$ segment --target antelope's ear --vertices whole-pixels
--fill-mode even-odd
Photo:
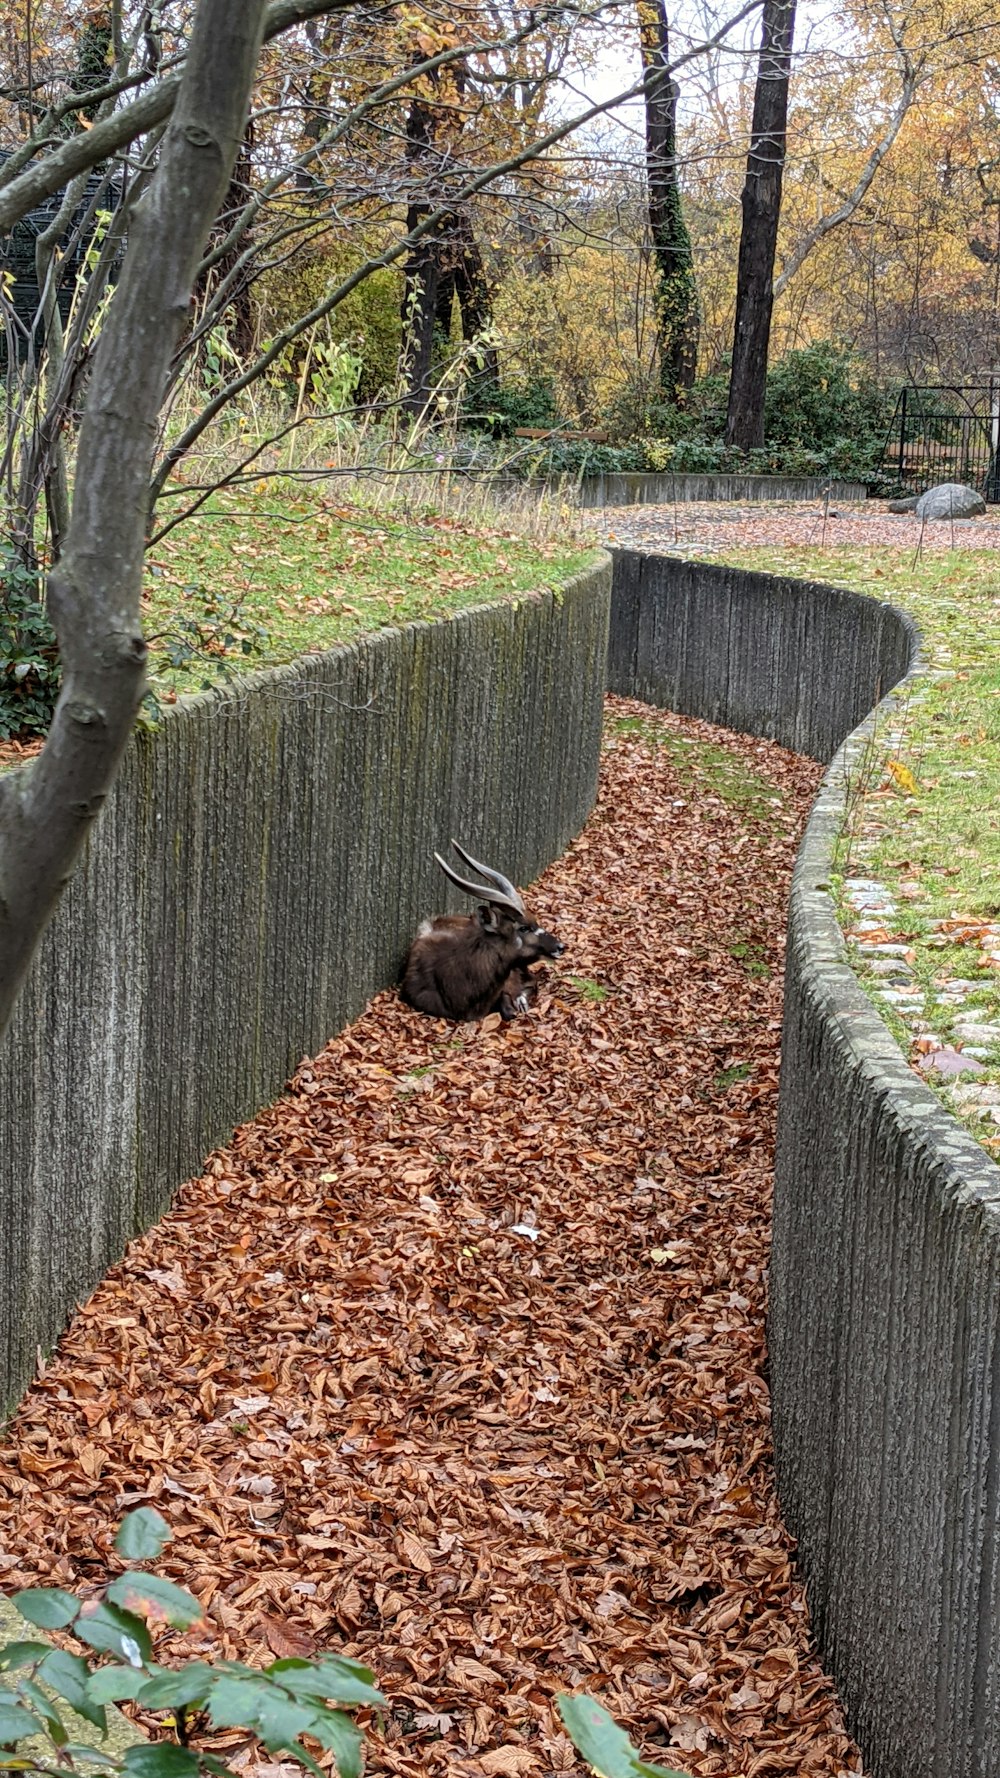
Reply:
[[[484,931],[491,933],[498,931],[499,919],[498,911],[491,905],[480,903],[476,910],[476,917]]]

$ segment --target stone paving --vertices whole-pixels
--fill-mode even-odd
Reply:
[[[990,977],[937,975],[932,985],[918,979],[915,949],[886,935],[896,917],[896,903],[887,887],[871,877],[848,877],[844,883],[844,899],[857,916],[845,933],[863,968],[866,987],[876,1004],[892,1012],[910,1033],[914,1061],[928,1078],[949,1083],[949,1096],[961,1112],[979,1111],[992,1122],[1000,1125],[1000,1084],[974,1079],[1000,1067],[1000,1023],[983,1016],[983,1007],[968,1005],[972,998],[993,991],[996,981]],[[965,921],[955,916],[934,921],[925,945],[938,949],[961,942],[977,953],[981,966],[1000,969],[1000,922]],[[949,1025],[947,1035],[934,1026]]]

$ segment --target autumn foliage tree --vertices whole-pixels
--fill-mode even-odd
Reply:
[[[23,327],[2,290],[7,343],[6,529],[32,572],[44,513],[49,549],[47,605],[58,636],[64,676],[51,729],[39,758],[0,779],[0,1030],[5,1024],[41,933],[116,774],[143,689],[145,648],[138,619],[143,552],[175,473],[217,420],[316,331],[373,273],[423,261],[431,245],[439,284],[430,319],[440,315],[448,286],[464,300],[463,326],[478,327],[489,297],[472,223],[491,190],[512,207],[524,173],[605,103],[550,121],[544,115],[548,71],[581,19],[594,24],[617,0],[542,13],[465,0],[434,17],[356,0],[254,0],[236,9],[218,0],[153,11],[138,2],[67,15],[53,2],[24,8],[22,30],[9,33],[10,65],[0,96],[0,236],[43,204],[54,203],[36,317]],[[232,343],[232,315],[256,280],[350,230],[351,253],[270,337]],[[66,235],[85,247],[85,264],[64,329],[53,299],[73,262]],[[204,501],[213,484],[196,489],[170,523]]]

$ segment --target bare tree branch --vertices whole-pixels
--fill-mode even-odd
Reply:
[[[0,189],[0,232],[8,230],[20,219],[76,175],[119,152],[143,134],[163,123],[172,114],[183,76],[177,74],[161,79],[153,89],[91,128],[76,135],[33,164]],[[312,17],[356,7],[360,0],[273,0],[268,9],[264,35],[265,42]]]
[[[255,362],[225,383],[173,443],[160,462],[150,488],[150,512],[174,468],[215,418],[232,400],[259,379],[281,355],[287,346],[335,310],[351,292],[374,272],[392,265],[454,210],[503,177],[524,167],[587,123],[638,96],[644,89],[645,73],[638,80],[609,99],[595,103],[557,125],[514,154],[458,184],[411,229],[379,254],[369,257],[323,299],[279,332]],[[683,53],[664,72],[668,78],[701,54],[723,42],[737,25],[759,8],[762,0],[744,0],[744,5],[705,42]]]
[[[266,13],[266,0],[200,0],[171,122],[154,179],[130,219],[130,244],[118,289],[99,346],[80,436],[73,507],[65,551],[49,582],[49,608],[59,639],[64,679],[54,718],[41,755],[27,767],[0,778],[0,1030],[8,1022],[21,981],[81,846],[114,780],[143,690],[146,652],[139,617],[147,490],[159,408],[170,358],[188,311],[191,288],[204,240],[224,195],[241,136]]]
[[[778,298],[812,251],[825,237],[855,214],[871,186],[879,169],[894,143],[919,87],[926,76],[922,62],[915,67],[906,65],[902,90],[885,131],[869,156],[855,186],[836,210],[820,218],[788,258],[774,284],[774,298]]]

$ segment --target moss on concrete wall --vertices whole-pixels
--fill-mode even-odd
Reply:
[[[605,560],[563,590],[466,611],[448,621],[392,630],[179,704],[152,734],[137,734],[116,789],[42,946],[0,1058],[0,1401],[13,1401],[72,1310],[134,1236],[161,1215],[173,1189],[234,1126],[276,1096],[292,1068],[359,1012],[372,992],[392,981],[420,917],[468,901],[446,888],[431,856],[453,836],[524,883],[563,850],[589,814],[596,791],[605,673],[610,567]]]

